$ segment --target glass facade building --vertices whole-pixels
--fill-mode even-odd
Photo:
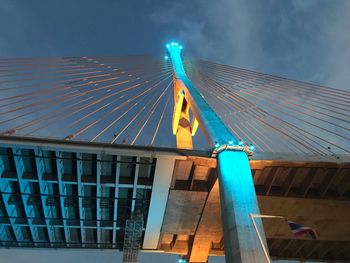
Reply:
[[[0,208],[0,220],[1,246],[9,247],[92,248],[112,248],[123,249],[126,225],[132,220],[142,224],[140,244],[145,232],[155,170],[156,158],[135,156],[81,153],[72,151],[54,151],[29,148],[9,148],[1,147],[0,152],[1,191]]]

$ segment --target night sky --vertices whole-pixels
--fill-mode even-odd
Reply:
[[[348,32],[350,27],[350,1],[330,0],[300,0],[296,1],[260,0],[173,1],[131,1],[107,0],[103,1],[83,0],[65,0],[55,1],[33,0],[29,1],[11,0],[0,0],[0,58],[23,57],[119,55],[149,54],[161,57],[165,54],[165,45],[168,41],[175,40],[181,42],[187,55],[261,72],[319,84],[346,90],[350,90],[350,36]],[[121,254],[113,251],[91,251],[87,252],[62,250],[29,250],[1,249],[0,254],[0,263],[15,262],[52,262],[121,262]],[[176,257],[167,255],[147,255],[140,256],[140,262],[176,262]],[[224,262],[222,257],[209,262]]]
[[[115,0],[97,1],[69,0],[53,1],[34,0],[30,1],[8,0],[1,0],[0,11],[0,57],[24,57],[120,55],[150,54],[163,57],[165,43],[171,40],[177,40],[183,44],[185,54],[262,72],[349,90],[350,36],[347,32],[350,27],[350,19],[348,15],[350,8],[350,2],[337,0],[279,1],[274,0],[266,1],[223,0],[211,1],[176,1],[125,1]]]

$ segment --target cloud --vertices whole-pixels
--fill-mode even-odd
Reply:
[[[236,66],[277,75],[285,76],[289,78],[329,85],[340,88],[350,90],[348,69],[350,61],[350,36],[346,33],[350,27],[350,18],[348,14],[350,10],[350,3],[346,0],[333,2],[321,0],[267,1],[219,0],[215,1],[179,1],[175,3],[162,5],[149,16],[154,23],[162,24],[176,31],[179,38],[186,42],[191,53],[199,57]]]
[[[186,42],[185,49],[186,55],[189,50],[198,57],[226,64],[298,80],[349,90],[350,76],[348,72],[350,61],[350,35],[346,33],[350,27],[350,19],[347,14],[350,10],[350,2],[342,1],[333,2],[320,0],[268,1],[218,0],[204,2],[196,1],[189,4],[183,1],[177,2],[173,7],[168,5],[154,11],[153,20],[161,12],[161,19],[152,21],[163,24],[176,31],[179,38]],[[328,123],[337,122],[327,114],[333,114],[324,109],[324,115],[316,114],[314,105],[308,102],[308,95],[301,97],[298,93],[299,89],[290,89],[285,94],[285,99],[278,98],[280,104],[287,100],[293,100],[293,92],[302,106],[308,104],[309,108],[299,108],[295,105],[296,111],[289,110],[299,117],[279,116],[276,112],[269,110],[268,102],[259,106],[288,122],[297,124],[298,129],[304,129],[312,134],[319,134],[323,139],[322,146],[331,143],[344,145],[348,149],[348,143],[330,132],[335,132],[346,137],[346,129],[336,128]],[[300,118],[307,118],[308,114],[322,119],[308,118],[311,122],[329,130],[328,132],[304,122]],[[273,149],[280,149],[276,143]],[[316,94],[313,90],[309,97]],[[343,126],[345,123],[336,123]]]
[[[343,88],[350,92],[350,76],[349,72],[350,66],[350,36],[349,32],[350,24],[350,18],[349,14],[350,8],[350,2],[348,1],[343,4],[344,5],[339,5],[334,13],[332,14],[331,18],[332,23],[325,24],[325,33],[326,37],[329,41],[327,42],[328,50],[325,66],[325,71],[328,70],[328,75],[325,81],[325,85]]]

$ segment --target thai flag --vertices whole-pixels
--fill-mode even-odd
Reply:
[[[311,227],[307,227],[288,220],[288,224],[291,230],[294,235],[295,236],[299,236],[305,234],[309,234],[310,237],[314,240],[318,239],[318,235],[317,230]]]

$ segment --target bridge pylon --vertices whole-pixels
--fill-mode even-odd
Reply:
[[[199,123],[210,145],[217,154],[218,172],[224,241],[225,254],[227,263],[239,263],[243,262],[256,263],[269,262],[268,255],[259,240],[251,218],[249,214],[259,214],[259,210],[252,176],[247,153],[247,147],[241,144],[229,130],[208,104],[203,96],[187,76],[183,64],[181,56],[182,46],[177,43],[173,42],[166,45],[173,66],[174,88],[174,98],[175,104],[173,118],[173,132],[177,137],[177,147],[191,149],[192,147],[192,140],[191,136],[194,135]],[[261,220],[259,218],[256,222],[258,230],[266,247],[266,240]],[[194,260],[195,256],[190,251],[188,257],[188,262],[199,262]],[[190,124],[190,109],[193,116],[192,124]]]

